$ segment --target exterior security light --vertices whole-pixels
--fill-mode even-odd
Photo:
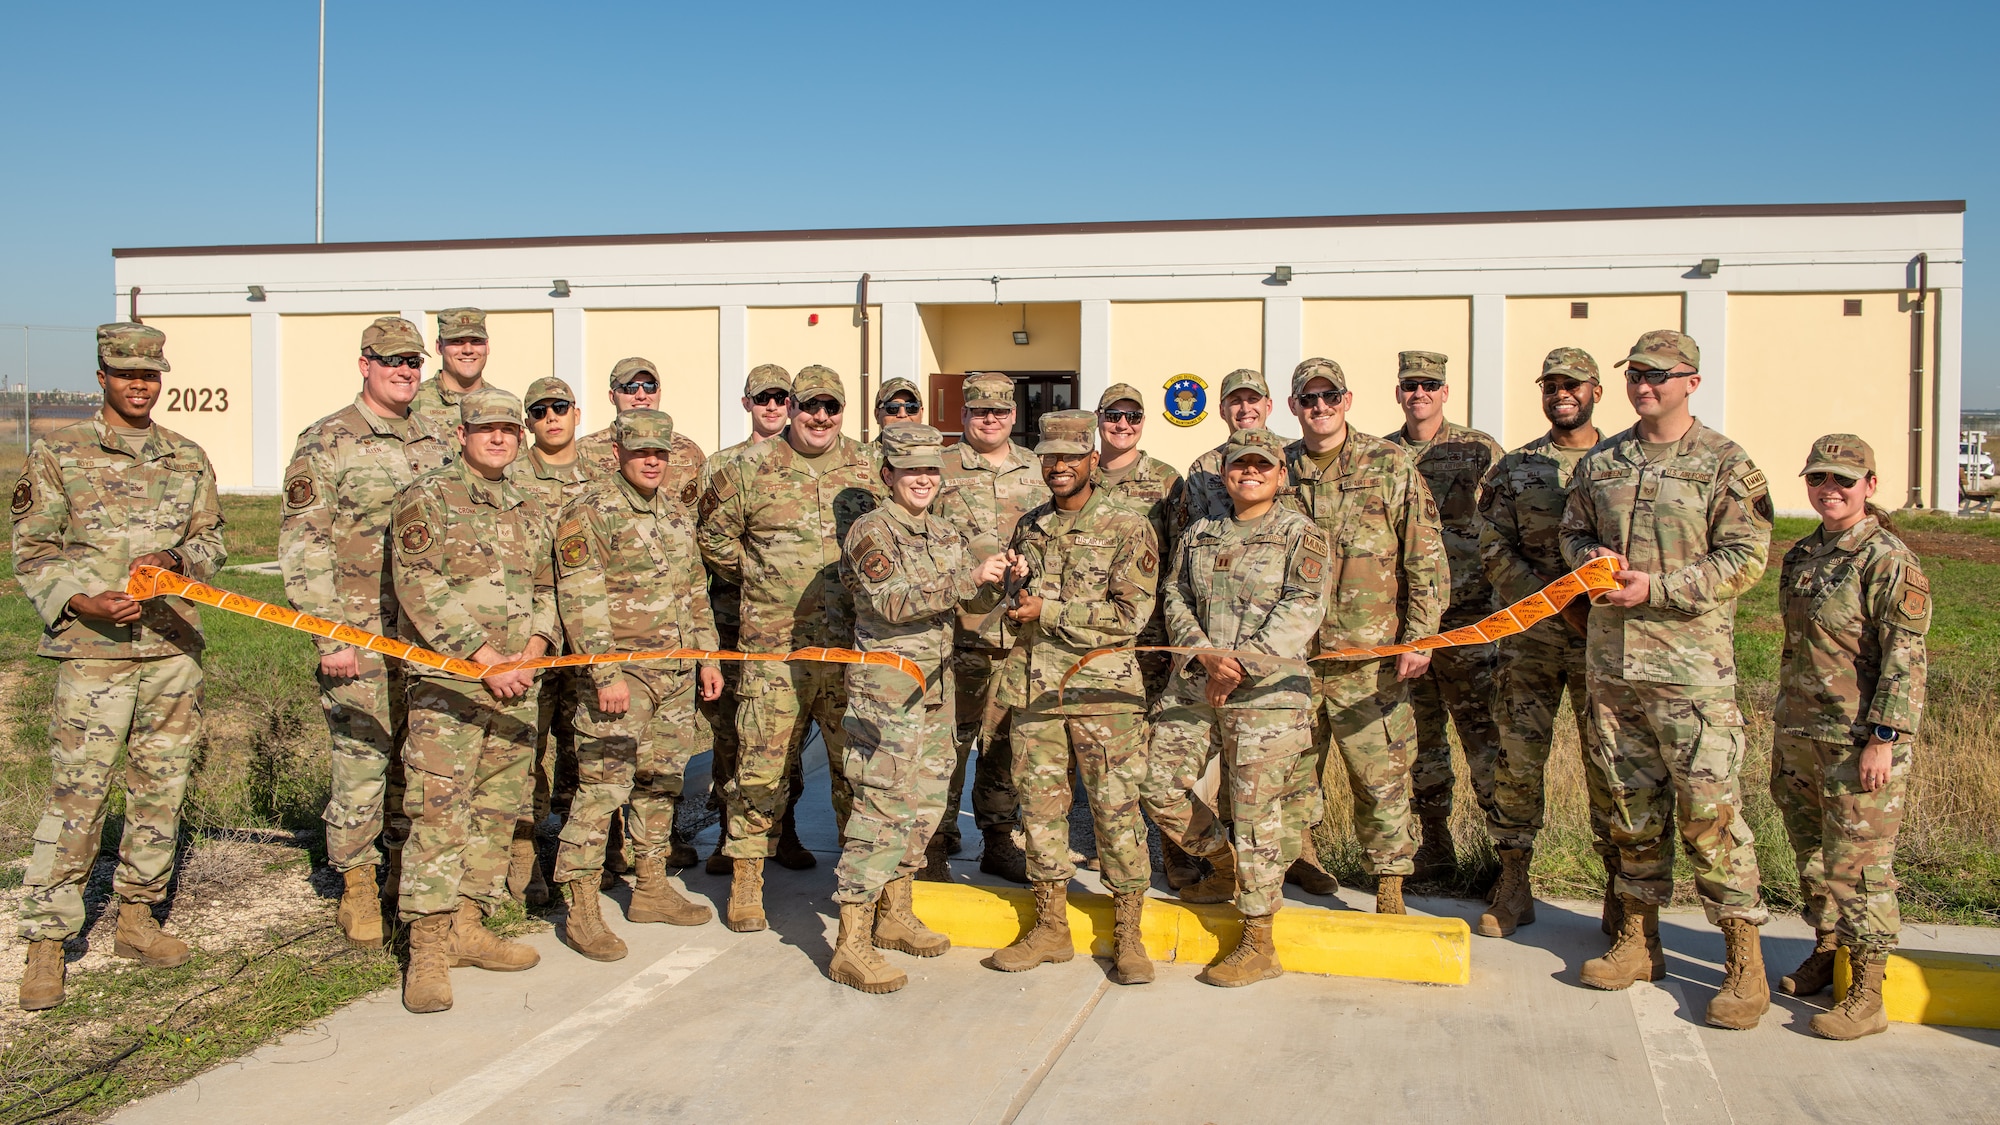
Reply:
[[[248,285],[248,296],[247,300],[253,302],[263,302],[267,300],[266,290],[262,285]]]
[[[1719,259],[1711,258],[1703,258],[1695,269],[1695,275],[1703,278],[1712,277],[1719,271],[1720,265]]]
[[[1292,280],[1293,270],[1291,266],[1284,265],[1274,267],[1272,278],[1276,284],[1287,284]]]
[[[1025,346],[1029,343],[1029,335],[1026,320],[1026,308],[1025,303],[1021,306],[1021,324],[1020,328],[1012,332],[1013,344]]]
[[[570,283],[564,279],[555,279],[549,296],[560,298],[566,298],[571,296]]]

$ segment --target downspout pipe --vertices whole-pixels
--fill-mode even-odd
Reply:
[[[1907,509],[1923,508],[1923,454],[1924,432],[1923,413],[1925,366],[1926,311],[1928,291],[1928,252],[1918,254],[1911,263],[1915,271],[1916,291],[1911,306],[1911,335],[1909,401],[1909,416],[1910,422]]]
[[[864,444],[869,441],[872,417],[873,401],[871,394],[868,296],[869,274],[865,272],[859,279],[856,311],[861,330],[860,335],[860,430],[861,440]]]

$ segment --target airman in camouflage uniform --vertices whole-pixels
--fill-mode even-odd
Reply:
[[[222,519],[212,467],[200,446],[150,420],[165,371],[164,334],[155,328],[119,323],[98,328],[99,381],[106,401],[100,414],[56,430],[34,444],[12,497],[14,575],[45,626],[37,654],[57,660],[50,799],[36,828],[19,915],[20,934],[29,946],[18,1000],[24,1010],[52,1008],[63,1000],[64,942],[80,933],[86,916],[82,890],[97,856],[112,768],[125,750],[125,826],[113,882],[118,919],[115,952],[149,966],[172,967],[189,959],[188,945],[161,931],[151,909],[164,901],[173,871],[179,816],[200,729],[203,637],[195,605],[173,598],[136,602],[125,594],[128,573],[147,564],[206,581],[223,565]]]
[[[302,612],[379,635],[396,636],[400,617],[389,566],[389,533],[395,498],[416,477],[450,463],[457,454],[456,427],[440,430],[410,407],[419,380],[423,341],[416,326],[398,317],[380,317],[363,331],[358,365],[363,387],[353,403],[302,430],[287,470],[279,535],[280,562],[288,601]],[[328,863],[346,882],[336,918],[350,941],[379,947],[384,936],[376,886],[378,839],[390,865],[380,893],[393,900],[398,893],[401,850],[408,833],[400,748],[406,729],[404,666],[377,653],[317,637],[319,698],[331,740],[329,801],[323,813]]]
[[[896,422],[920,422],[922,413],[922,397],[919,386],[911,379],[900,377],[892,377],[883,380],[874,397],[874,418],[878,428],[874,439],[863,444],[879,471],[881,464],[881,429]]]
[[[1185,503],[1183,478],[1173,467],[1137,448],[1144,424],[1143,394],[1136,386],[1114,383],[1101,395],[1098,410],[1100,438],[1104,448],[1092,485],[1144,513],[1154,532],[1162,559],[1174,558],[1171,532]],[[1143,653],[1138,658],[1149,707],[1163,695],[1173,664],[1169,653]],[[1156,598],[1154,611],[1136,640],[1139,645],[1167,644],[1163,602]],[[1117,446],[1129,432],[1132,445],[1123,451]]]
[[[1199,518],[1225,518],[1232,509],[1222,479],[1223,455],[1228,445],[1226,441],[1195,460],[1185,475],[1181,502],[1174,526],[1169,528],[1169,539],[1176,542],[1183,531]],[[1241,368],[1226,375],[1220,388],[1221,416],[1232,434],[1237,430],[1263,428],[1275,406],[1266,380],[1258,370]]]
[[[1687,397],[1699,383],[1699,352],[1693,340],[1673,330],[1643,334],[1628,357],[1628,395],[1640,417],[1636,426],[1602,442],[1578,466],[1560,527],[1565,561],[1573,567],[1601,554],[1619,558],[1621,589],[1600,596],[1589,619],[1588,654],[1591,712],[1617,812],[1611,834],[1619,849],[1624,918],[1611,952],[1585,964],[1580,979],[1591,987],[1615,989],[1664,975],[1656,912],[1672,893],[1671,826],[1676,820],[1708,918],[1723,929],[1729,958],[1725,984],[1708,1006],[1708,1023],[1738,1029],[1754,1026],[1769,1004],[1757,927],[1767,921],[1750,827],[1743,815],[1740,774],[1744,750],[1743,719],[1735,696],[1734,601],[1755,584],[1765,567],[1773,515],[1766,479],[1741,448],[1688,413]]]
[[[1868,499],[1877,487],[1873,451],[1859,436],[1834,433],[1815,442],[1802,474],[1822,525],[1786,552],[1778,602],[1785,628],[1770,784],[1795,852],[1803,895],[1802,914],[1819,936],[1814,953],[1781,983],[1788,993],[1812,996],[1831,984],[1836,947],[1846,947],[1854,982],[1840,1006],[1812,1018],[1812,1030],[1826,1038],[1851,1039],[1887,1030],[1880,989],[1886,956],[1896,947],[1900,926],[1894,856],[1926,686],[1926,636],[1931,620],[1931,591],[1916,555],[1900,541]]]
[[[1296,366],[1289,404],[1306,434],[1285,449],[1291,486],[1283,501],[1309,517],[1326,536],[1334,556],[1317,650],[1398,644],[1436,633],[1450,583],[1437,508],[1411,456],[1395,444],[1357,431],[1345,421],[1354,400],[1338,363],[1316,356]],[[1377,912],[1402,913],[1402,882],[1413,872],[1416,847],[1411,821],[1412,768],[1417,742],[1407,683],[1429,666],[1425,654],[1413,653],[1382,661],[1315,661],[1313,669],[1314,751],[1300,761],[1300,774],[1287,812],[1290,831],[1307,835],[1323,816],[1323,788],[1335,783],[1331,750],[1337,746],[1354,802],[1354,830],[1362,847],[1362,870],[1377,877]]]
[[[567,887],[570,913],[563,930],[566,943],[594,960],[616,960],[626,955],[625,945],[603,925],[598,900],[604,852],[613,812],[631,803],[625,822],[634,844],[637,880],[627,917],[633,921],[699,926],[711,917],[709,909],[688,902],[672,884],[666,870],[673,820],[690,760],[709,746],[705,731],[695,720],[695,695],[719,696],[723,683],[713,660],[698,664],[655,662],[589,666],[592,687],[578,708],[580,787],[557,854],[556,881]],[[672,448],[672,419],[659,411],[633,410],[619,416],[612,426],[623,464],[620,477],[600,481],[563,508],[556,537],[559,612],[571,650],[594,653],[690,648],[714,650],[718,645],[708,602],[706,577],[694,539],[694,515],[658,487]]]
[[[957,763],[950,784],[951,807],[938,834],[925,874],[926,879],[949,878],[942,854],[959,850],[958,801],[975,741],[979,748],[971,801],[975,822],[984,837],[980,870],[1026,883],[1025,854],[1012,837],[1020,821],[1019,800],[1012,787],[1011,740],[1008,714],[993,704],[993,676],[1015,639],[1011,623],[1001,618],[979,629],[979,614],[961,617],[954,662]],[[979,558],[1005,549],[1023,513],[1050,498],[1032,452],[1009,439],[1016,405],[1013,381],[1005,374],[989,373],[968,376],[963,387],[963,441],[944,452],[944,492],[937,502],[937,512],[957,526]]]
[[[1272,666],[1225,656],[1177,657],[1175,676],[1154,716],[1142,800],[1162,834],[1214,867],[1216,882],[1233,882],[1245,929],[1237,946],[1223,961],[1203,971],[1202,981],[1234,987],[1281,975],[1270,926],[1281,904],[1285,872],[1298,855],[1301,837],[1286,824],[1286,802],[1296,785],[1297,761],[1311,749],[1311,678],[1303,665],[1323,617],[1330,553],[1327,538],[1308,518],[1277,502],[1285,484],[1284,439],[1265,429],[1233,433],[1221,463],[1233,513],[1221,519],[1203,518],[1185,530],[1166,593],[1168,625],[1173,645],[1264,652],[1292,663]],[[1217,821],[1195,805],[1190,790],[1219,753],[1228,790],[1236,846]]]
[[[1609,779],[1601,769],[1588,707],[1585,632],[1589,602],[1580,598],[1569,603],[1560,620],[1548,619],[1500,642],[1495,701],[1501,748],[1486,827],[1503,864],[1493,899],[1475,927],[1484,936],[1503,937],[1535,919],[1528,876],[1535,839],[1544,822],[1544,775],[1565,687],[1579,732],[1595,848],[1615,880],[1618,848],[1609,841],[1612,810]],[[1602,389],[1596,361],[1586,351],[1559,347],[1547,355],[1539,378],[1543,411],[1553,427],[1547,434],[1504,456],[1491,471],[1481,491],[1481,558],[1497,602],[1508,606],[1537,592],[1569,571],[1562,555],[1559,528],[1569,486],[1578,464],[1601,436],[1590,420]],[[1606,881],[1604,926],[1607,935],[1616,931],[1616,888]]]
[[[615,363],[609,378],[609,399],[619,415],[631,409],[659,409],[662,403],[663,386],[655,364],[641,357],[630,357]],[[699,445],[681,433],[675,432],[667,477],[662,485],[681,505],[694,511],[700,498],[700,479],[705,456]],[[608,426],[578,440],[578,455],[594,472],[606,477],[619,475],[619,469],[612,429]]]
[[[465,394],[486,386],[482,375],[490,355],[485,311],[475,308],[461,307],[443,310],[438,314],[436,342],[443,366],[439,373],[424,381],[410,407],[429,423],[431,428],[442,434],[451,434],[459,423],[459,403]]]
[[[935,428],[898,422],[884,431],[882,483],[890,498],[855,521],[844,539],[839,578],[853,594],[856,648],[898,654],[914,662],[926,679],[922,689],[898,668],[848,665],[844,773],[854,784],[853,811],[845,826],[843,854],[836,871],[841,926],[829,972],[832,979],[868,993],[887,993],[904,987],[908,977],[882,960],[879,947],[928,957],[948,951],[949,939],[926,928],[911,911],[912,883],[945,808],[953,757],[953,634],[959,613],[987,613],[999,603],[998,584],[1010,562],[1004,552],[990,555],[975,566],[966,534],[933,512],[946,452]]]
[[[1488,434],[1443,419],[1442,409],[1449,396],[1445,355],[1426,351],[1400,352],[1397,397],[1406,414],[1406,424],[1386,439],[1410,452],[1440,512],[1451,581],[1450,598],[1440,627],[1447,630],[1474,624],[1493,612],[1493,594],[1480,561],[1479,485],[1504,451]],[[1495,645],[1452,646],[1434,651],[1430,668],[1408,684],[1418,735],[1418,755],[1412,770],[1414,808],[1422,825],[1422,844],[1414,865],[1419,876],[1448,874],[1457,864],[1449,826],[1455,782],[1446,720],[1456,727],[1481,811],[1490,813],[1499,736],[1493,713]]]
[[[803,647],[850,647],[853,634],[852,598],[838,579],[839,542],[858,517],[875,506],[880,482],[860,445],[838,432],[846,395],[837,372],[812,364],[793,377],[791,424],[755,458],[730,465],[717,474],[704,495],[698,538],[709,567],[741,582],[741,642],[747,652],[784,652]],[[734,859],[731,897],[725,923],[738,931],[763,930],[762,868],[785,810],[806,723],[818,724],[829,759],[836,822],[845,824],[851,801],[840,732],[848,701],[840,666],[813,662],[757,662],[742,670],[738,719],[739,755],[734,782],[726,792],[730,819],[724,852]]]
[[[462,964],[507,971],[530,968],[539,958],[530,947],[495,937],[481,922],[508,899],[506,880],[514,826],[531,808],[537,709],[534,672],[509,672],[474,684],[414,665],[407,693],[409,728],[403,754],[407,777],[406,807],[413,822],[404,857],[399,914],[410,926],[410,953],[403,1003],[412,1012],[441,1011],[452,1005],[447,968]],[[461,398],[460,461],[417,478],[399,496],[394,510],[392,564],[401,639],[433,651],[478,663],[540,657],[559,645],[549,513],[508,478],[506,470],[518,452],[522,423],[520,401],[502,389],[486,388]]]
[[[1022,516],[1010,549],[1027,562],[1028,573],[1019,606],[1008,613],[1021,630],[1003,668],[995,702],[1012,710],[1013,783],[1020,798],[1038,923],[1015,944],[994,953],[990,964],[1007,972],[1074,956],[1065,907],[1067,883],[1076,871],[1069,857],[1069,817],[1072,805],[1072,758],[1087,794],[1104,882],[1114,895],[1116,972],[1120,983],[1149,983],[1154,973],[1140,933],[1144,893],[1150,879],[1150,855],[1138,797],[1147,772],[1144,686],[1134,654],[1120,652],[1093,662],[1059,692],[1064,673],[1093,648],[1130,646],[1152,613],[1160,563],[1156,535],[1143,513],[1093,485],[1096,463],[1093,412],[1077,410],[1043,414],[1036,451],[1053,498]]]

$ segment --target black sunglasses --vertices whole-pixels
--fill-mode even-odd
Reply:
[[[1138,425],[1143,421],[1144,415],[1143,410],[1128,410],[1107,409],[1100,411],[1101,418],[1107,422],[1123,422],[1134,425]]]
[[[968,408],[968,413],[973,417],[982,419],[1008,415],[1014,413],[1014,407],[976,407]]]
[[[787,404],[791,397],[790,392],[782,389],[760,391],[751,397],[754,404],[761,406],[775,403],[781,405]]]
[[[1318,392],[1303,392],[1293,396],[1302,408],[1310,409],[1323,402],[1330,407],[1337,406],[1344,398],[1347,392],[1330,390]],[[1406,384],[1404,389],[1410,389]]]
[[[1425,392],[1434,393],[1444,386],[1444,381],[1433,379],[1404,379],[1399,381],[1399,390],[1405,393],[1409,393],[1421,390]]]
[[[843,404],[837,400],[829,397],[817,397],[810,400],[798,402],[797,410],[802,414],[822,414],[828,417],[839,416],[843,410]]]
[[[626,394],[657,393],[660,385],[655,380],[646,379],[644,380],[633,380],[616,385],[614,389]]]
[[[1574,379],[1549,379],[1540,381],[1541,391],[1544,396],[1552,395],[1558,393],[1568,393],[1573,395],[1586,384]]]
[[[549,402],[539,402],[528,407],[527,412],[531,419],[539,421],[552,412],[558,417],[567,416],[570,412],[572,404],[566,401],[553,401]]]
[[[420,355],[401,355],[383,356],[371,353],[364,353],[364,357],[375,363],[388,368],[409,367],[420,370],[424,362],[424,358]]]
[[[1654,387],[1662,386],[1671,379],[1681,378],[1694,373],[1690,372],[1674,372],[1655,370],[1627,370],[1626,377],[1629,385],[1643,384]]]
[[[1818,471],[1805,474],[1805,481],[1809,487],[1823,487],[1831,477],[1839,488],[1846,489],[1854,487],[1860,479],[1826,471]]]
[[[920,412],[920,404],[912,402],[904,402],[892,401],[884,404],[881,408],[885,414],[895,416],[906,415],[914,417]]]

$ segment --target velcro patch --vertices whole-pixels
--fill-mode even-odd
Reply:
[[[1929,612],[1929,599],[1928,594],[1910,587],[1906,584],[1898,603],[1898,610],[1905,617],[1914,621],[1925,619]]]
[[[1903,573],[1903,580],[1907,585],[1927,593],[1930,589],[1930,584],[1926,575],[1915,566],[1905,566]]]
[[[1150,577],[1156,574],[1158,566],[1158,557],[1155,551],[1148,549],[1143,552],[1138,562],[1138,568],[1142,574]]]
[[[684,506],[692,508],[695,504],[698,494],[698,486],[696,481],[690,479],[679,492],[679,501]]]
[[[585,537],[579,534],[572,534],[560,541],[557,550],[557,557],[564,570],[573,570],[583,565],[589,558],[589,549]]]
[[[883,582],[894,573],[894,565],[885,551],[878,547],[872,547],[859,559],[858,568],[863,577],[872,582]]]
[[[23,517],[32,509],[34,502],[34,487],[30,478],[24,476],[18,481],[12,497],[11,510],[13,518],[17,520]]]
[[[316,487],[311,477],[306,475],[293,476],[287,483],[285,492],[287,507],[296,510],[310,507],[316,498]]]
[[[1293,578],[1296,584],[1309,587],[1318,586],[1324,578],[1326,563],[1330,553],[1326,537],[1316,529],[1301,540],[1293,558]]]
[[[434,541],[433,537],[426,521],[416,520],[403,525],[398,532],[399,544],[406,554],[419,555],[427,551]]]

